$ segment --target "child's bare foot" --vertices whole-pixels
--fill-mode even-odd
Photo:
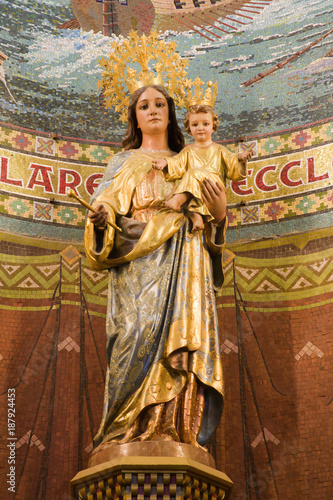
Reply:
[[[164,204],[167,207],[176,211],[181,211],[181,204],[177,200],[174,195],[173,197],[168,200],[165,201]]]
[[[187,194],[183,193],[173,195],[168,201],[167,199],[164,203],[165,206],[174,210],[180,212],[183,204],[187,202],[189,197]]]
[[[188,216],[192,223],[192,228],[191,233],[204,229],[204,223],[203,218],[199,213],[193,212],[188,211],[186,214]]]

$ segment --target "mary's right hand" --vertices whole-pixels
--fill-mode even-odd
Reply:
[[[95,209],[96,210],[95,212],[89,211],[88,213],[88,217],[97,229],[104,230],[106,226],[108,217],[108,213],[105,210],[103,205],[99,204]]]
[[[224,186],[220,183],[215,183],[210,179],[204,179],[202,186],[202,198],[208,209],[214,218],[216,223],[220,223],[224,220],[226,216],[227,200]]]

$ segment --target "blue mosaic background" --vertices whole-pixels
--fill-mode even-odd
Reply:
[[[248,14],[248,18],[237,18],[246,24],[234,24],[237,29],[231,34],[226,34],[214,27],[210,28],[212,42],[203,36],[206,31],[181,33],[163,32],[163,38],[177,40],[180,53],[190,59],[189,76],[193,78],[199,74],[204,79],[218,80],[219,93],[216,109],[221,119],[221,125],[215,139],[233,139],[241,135],[257,135],[304,125],[333,117],[332,84],[333,57],[323,62],[322,57],[332,49],[333,33],[289,64],[252,86],[245,87],[241,84],[276,65],[307,46],[330,29],[333,9],[331,0],[316,2],[275,0],[257,14]],[[59,26],[75,18],[70,0],[48,0],[40,1],[20,0],[19,4],[6,0],[1,1],[0,49],[8,58],[3,64],[2,82],[0,86],[0,120],[32,129],[92,140],[121,141],[125,130],[119,120],[101,107],[96,83],[101,71],[97,61],[107,54],[110,40],[101,33],[76,29],[60,29]],[[178,113],[181,122],[183,112]]]

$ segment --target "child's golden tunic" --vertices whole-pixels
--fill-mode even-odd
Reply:
[[[208,220],[212,220],[213,218],[203,201],[201,188],[203,180],[207,178],[215,182],[221,182],[225,188],[227,178],[235,181],[240,180],[246,177],[246,166],[238,161],[238,153],[232,153],[226,148],[216,143],[213,143],[207,147],[200,148],[192,144],[187,146],[178,154],[171,158],[167,158],[168,164],[168,173],[166,176],[167,180],[174,180],[181,179],[174,194],[188,192],[192,194],[194,198],[189,205],[189,210],[194,211],[203,215],[207,216]]]

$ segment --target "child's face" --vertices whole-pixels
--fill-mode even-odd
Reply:
[[[204,143],[211,140],[211,138],[213,131],[213,118],[212,113],[208,112],[209,113],[195,113],[190,115],[189,120],[189,124],[190,132],[193,137],[195,142]]]

